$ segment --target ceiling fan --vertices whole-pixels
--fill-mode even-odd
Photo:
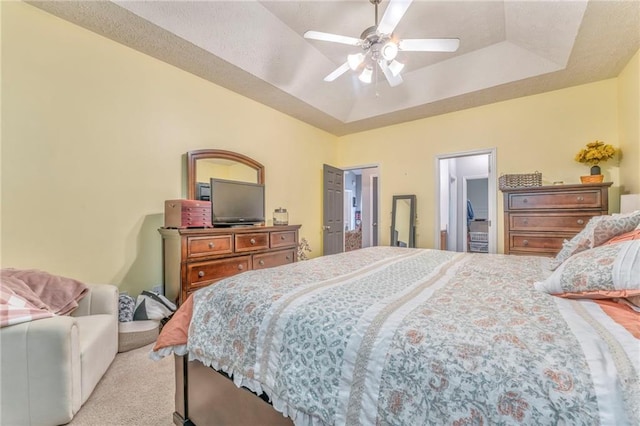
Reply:
[[[325,81],[329,82],[334,80],[349,70],[360,71],[359,80],[370,84],[376,65],[381,69],[391,87],[401,84],[403,80],[400,73],[405,65],[395,59],[399,51],[448,52],[454,52],[459,48],[459,38],[400,39],[396,38],[393,32],[413,0],[391,0],[380,22],[378,24],[378,6],[381,0],[369,0],[375,7],[375,25],[364,30],[359,38],[351,37],[316,31],[308,31],[304,32],[304,38],[332,42],[362,47],[362,52],[348,55],[347,61],[324,78]]]

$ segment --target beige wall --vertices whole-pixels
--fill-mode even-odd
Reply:
[[[545,181],[578,182],[580,174],[588,174],[588,168],[572,160],[582,145],[597,138],[624,147],[623,173],[614,161],[603,166],[606,180],[614,181],[613,195],[621,185],[636,192],[640,189],[638,141],[638,54],[619,78],[504,102],[338,138],[222,88],[22,3],[1,2],[2,36],[2,75],[1,240],[2,266],[38,268],[92,282],[109,282],[134,294],[162,282],[161,240],[157,230],[163,223],[163,200],[184,197],[184,154],[187,150],[214,148],[236,151],[260,161],[266,168],[268,216],[277,206],[288,208],[290,223],[302,223],[301,235],[310,240],[312,258],[321,254],[322,163],[345,166],[380,164],[380,243],[388,245],[392,194],[417,194],[419,247],[431,247],[434,241],[435,155],[497,147],[498,174],[541,171]],[[612,211],[617,210],[617,197],[613,196]]]
[[[621,173],[620,171],[621,193],[640,193],[640,52],[639,50],[618,77],[618,92],[619,96],[618,107],[619,112],[620,144],[622,150]]]
[[[418,223],[416,240],[418,247],[433,247],[436,213],[435,197],[436,179],[434,168],[436,155],[492,148],[497,148],[497,174],[541,172],[545,183],[560,181],[567,183],[580,183],[579,176],[589,174],[588,167],[574,161],[575,154],[588,142],[598,139],[619,146],[617,79],[612,79],[594,83],[493,104],[375,130],[341,137],[338,146],[339,165],[347,167],[355,164],[380,163],[380,212],[381,244],[388,244],[391,219],[391,201],[393,195],[416,194]],[[617,212],[620,179],[618,161],[610,161],[601,165],[606,181],[613,181],[611,209]],[[498,234],[499,252],[503,252],[502,198],[498,194]]]
[[[161,239],[157,229],[163,225],[163,200],[183,197],[184,152],[207,147],[237,151],[264,164],[267,186],[267,217],[279,205],[288,209],[290,223],[303,224],[300,234],[309,240],[313,257],[321,254],[321,195],[322,163],[334,163],[336,137],[178,69],[57,18],[25,3],[2,2],[2,181],[2,267],[38,268],[88,281],[113,283],[134,294],[162,282]]]

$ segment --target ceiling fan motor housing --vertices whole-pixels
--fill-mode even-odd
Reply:
[[[387,60],[393,60],[396,56],[398,51],[398,47],[396,43],[392,41],[392,35],[379,34],[377,31],[377,26],[371,26],[363,31],[361,35],[362,44],[361,46],[365,53],[370,53],[373,60],[377,61],[383,58]]]

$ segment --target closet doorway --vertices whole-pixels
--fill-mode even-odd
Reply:
[[[495,170],[496,149],[491,149],[440,155],[436,157],[436,203],[439,207],[439,211],[436,215],[436,236],[435,247],[449,251],[487,253],[497,253],[497,194]]]

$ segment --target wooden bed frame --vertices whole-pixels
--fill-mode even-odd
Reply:
[[[205,365],[198,361],[188,361],[186,356],[174,356],[175,362],[175,411],[173,415],[173,424],[186,426],[201,425],[214,425],[218,426],[227,425],[239,426],[248,425],[293,426],[292,420],[279,413],[268,403],[247,389],[237,387],[228,377]]]

